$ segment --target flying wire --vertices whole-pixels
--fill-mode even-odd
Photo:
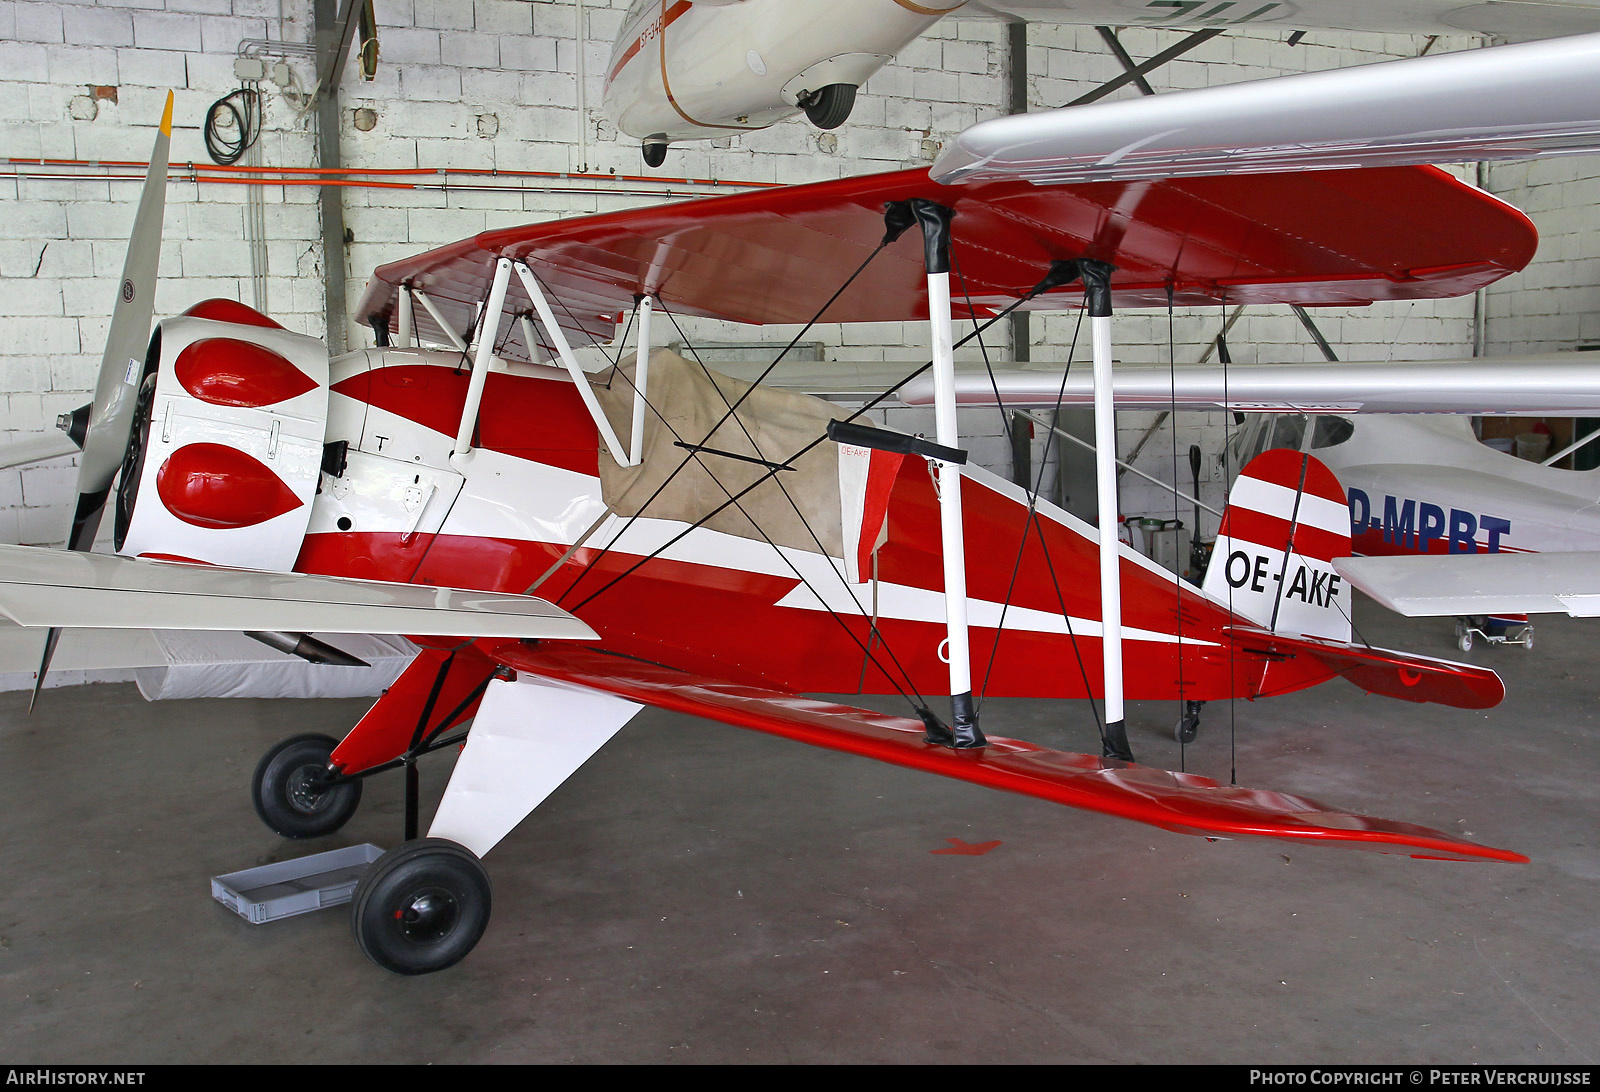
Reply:
[[[761,381],[765,379],[783,358],[804,335],[821,317],[866,268],[871,261],[887,246],[889,241],[886,237],[849,276],[795,336],[785,348],[761,374],[750,387],[710,429],[706,436],[702,438],[697,446],[704,446],[738,406]],[[656,489],[633,514],[612,542],[618,541],[628,529],[660,495],[693,459],[693,453],[682,460],[679,464],[660,484]],[[586,565],[573,582],[562,594],[562,598],[573,592],[581,581],[583,581],[596,564],[603,558],[609,549],[609,543],[606,547],[602,547]],[[601,588],[601,592],[613,585],[619,577]],[[595,596],[591,595],[582,602],[587,603]],[[635,570],[636,566],[621,575],[626,575]],[[759,485],[763,479],[759,479],[755,484]],[[816,442],[826,439],[825,435]],[[648,557],[640,561],[648,560]],[[712,516],[717,513],[713,511]],[[811,446],[816,446],[814,442]],[[788,462],[793,460],[784,460]]]
[[[859,599],[843,574],[829,561],[828,568],[836,577],[862,617],[869,620],[871,632],[882,643],[885,651],[920,701],[922,697],[909,673],[890,647],[888,641]],[[821,594],[782,551],[741,507],[740,510],[783,558],[807,588],[839,623],[880,671],[888,674],[871,654],[869,646],[858,639],[841,616],[834,611]],[[800,507],[784,485],[781,476],[772,475],[771,480],[779,489],[817,549],[818,554],[825,558],[830,557],[820,538]],[[708,380],[717,391],[724,404],[732,408],[725,394],[679,324],[675,314],[663,306],[663,311],[674,325],[684,345],[690,352]],[[731,413],[731,419],[738,424],[746,439],[759,457],[766,459],[759,445],[737,413]],[[715,476],[707,466],[706,472],[715,480]],[[721,482],[717,481],[718,487],[728,492]],[[675,438],[681,439],[674,430]]]

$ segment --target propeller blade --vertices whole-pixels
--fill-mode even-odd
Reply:
[[[162,237],[174,96],[169,92],[151,156],[126,255],[79,460],[77,503],[65,548],[80,552],[92,549],[112,482],[123,460],[133,420],[151,328]],[[60,635],[59,628],[48,632],[30,703],[30,712],[44,683]]]
[[[78,477],[79,501],[69,548],[86,549],[91,546],[108,491],[124,456],[134,413],[150,333],[162,235],[173,100],[169,92],[159,132],[156,138],[130,240],[91,408]]]

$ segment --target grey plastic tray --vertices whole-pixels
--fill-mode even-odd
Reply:
[[[255,925],[350,902],[357,884],[369,865],[384,852],[378,846],[367,843],[213,877],[211,883],[213,897]]]

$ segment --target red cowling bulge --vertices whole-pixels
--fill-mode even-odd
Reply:
[[[221,298],[212,298],[196,303],[182,313],[185,317],[194,317],[217,321],[276,329],[284,329],[280,324],[251,307],[237,301]]]
[[[305,393],[317,387],[316,382],[279,353],[260,345],[228,337],[202,338],[185,347],[174,362],[174,375],[183,387],[195,397],[210,404],[252,408],[272,405]]]
[[[237,528],[255,525],[302,506],[302,502],[272,469],[248,454],[220,444],[194,442],[175,451],[157,471],[157,492],[164,506],[178,519],[195,526],[210,528]]]

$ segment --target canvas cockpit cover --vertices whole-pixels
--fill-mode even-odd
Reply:
[[[602,444],[599,461],[602,495],[608,507],[620,517],[643,516],[694,524],[722,506],[704,525],[711,530],[837,558],[842,555],[838,446],[826,440],[797,458],[790,458],[825,434],[828,420],[841,415],[837,406],[804,394],[751,385],[710,370],[665,348],[651,351],[647,378],[648,410],[645,419],[643,456],[638,466],[620,467]],[[630,355],[617,367],[592,377],[597,398],[617,435],[630,435],[637,363]],[[766,466],[730,456],[784,463],[794,468],[770,474]],[[697,454],[676,445],[679,440],[706,448]],[[738,494],[760,480],[761,484],[742,497]],[[729,407],[743,399],[730,417]]]

